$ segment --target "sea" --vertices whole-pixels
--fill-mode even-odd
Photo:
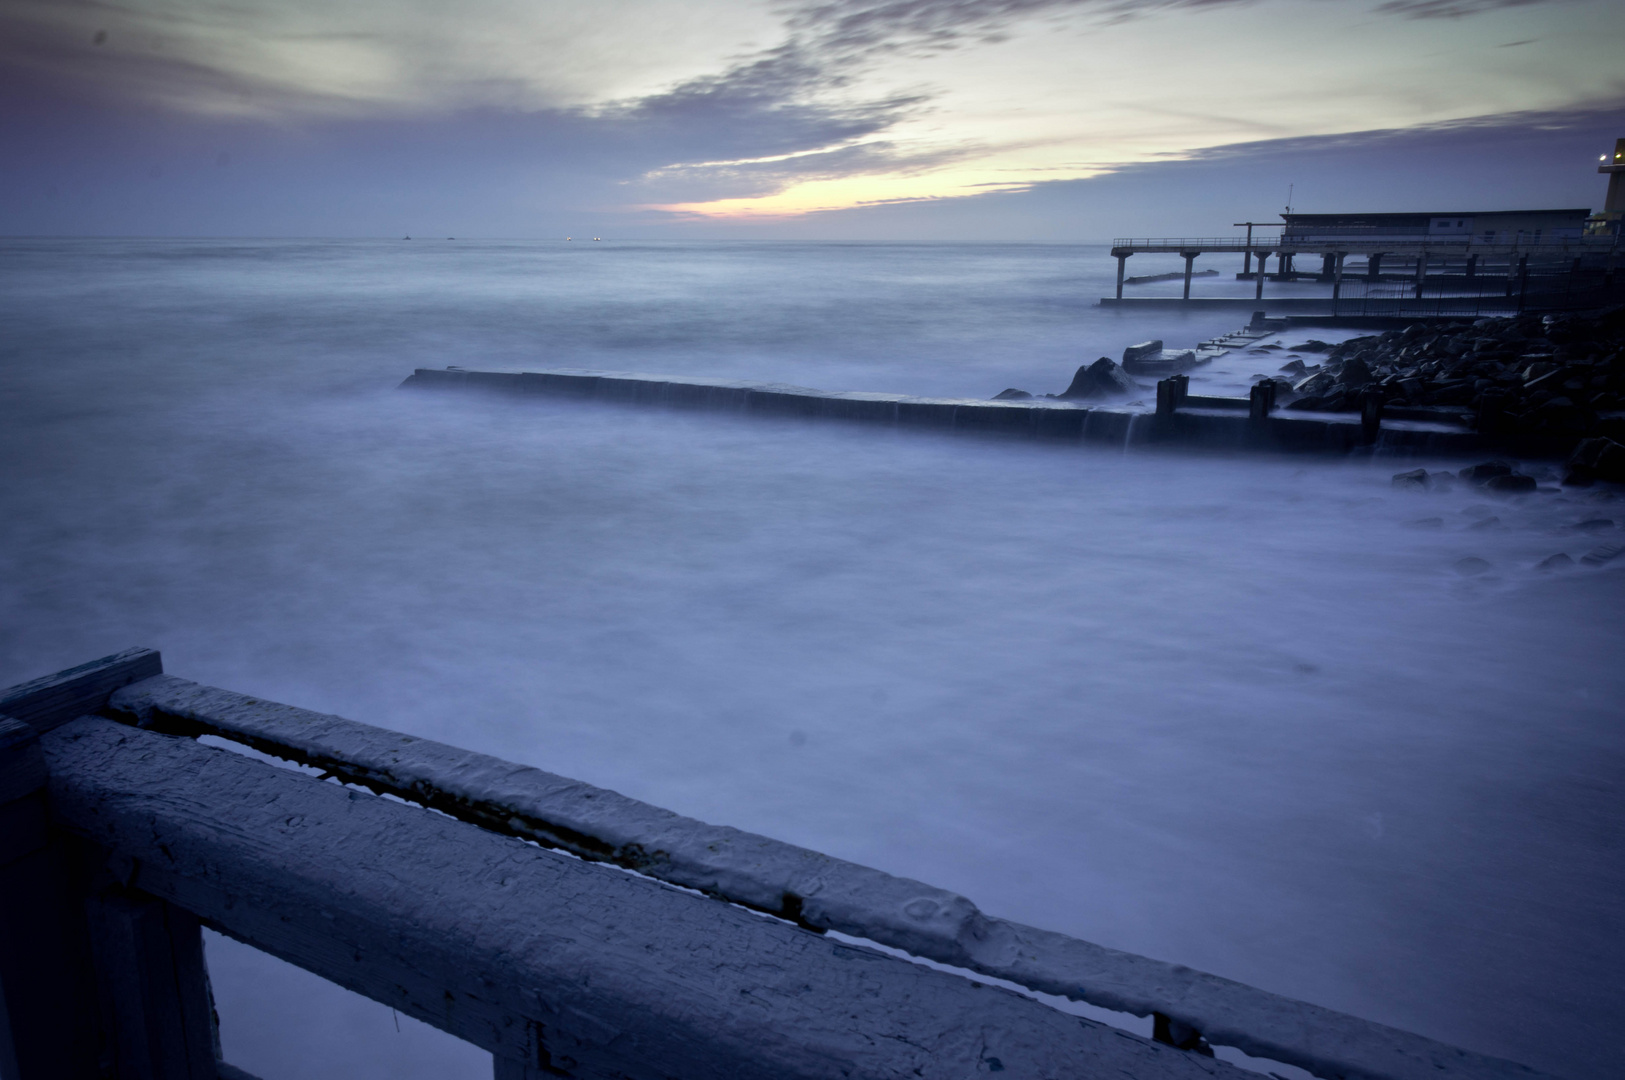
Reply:
[[[1245,324],[1248,310],[1105,309],[1117,268],[1103,246],[494,240],[0,240],[0,685],[138,645],[160,648],[169,673],[522,761],[702,819],[775,837],[963,893],[989,913],[1189,966],[1576,1079],[1613,1073],[1625,991],[1625,558],[1597,567],[1577,560],[1620,536],[1625,503],[1608,490],[1559,488],[1559,463],[1524,462],[1542,490],[1521,499],[1393,487],[1395,471],[1460,469],[1472,459],[1316,458],[1025,443],[848,424],[397,390],[416,367],[591,368],[955,397],[1063,390],[1077,367],[1151,337],[1185,347]],[[226,1059],[265,1080],[488,1078],[486,1054],[213,933],[207,943]],[[1237,352],[1197,374],[1194,391],[1238,392],[1308,338],[1336,340],[1353,332],[1293,327],[1270,353]],[[1195,283],[1198,295],[1251,295],[1229,271]],[[1578,561],[1565,572],[1537,568],[1557,552]],[[1177,280],[1131,293],[1178,295]]]

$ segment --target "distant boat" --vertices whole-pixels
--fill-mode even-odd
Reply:
[[[602,239],[599,237],[594,236],[593,239],[595,241],[599,241]]]
[[[572,241],[574,237],[566,237],[567,242],[568,241]]]
[[[411,240],[411,237],[408,235],[403,238],[403,239],[407,240]]]

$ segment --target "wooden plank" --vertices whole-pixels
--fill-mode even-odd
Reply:
[[[1527,1080],[1538,1075],[1527,1068],[1177,965],[1114,950],[1067,936],[987,916],[962,896],[757,835],[696,821],[565,777],[372,726],[162,676],[120,690],[109,707],[135,721],[178,731],[221,735],[270,754],[316,766],[346,780],[420,803],[491,830],[530,839],[821,929],[831,929],[1037,990],[1141,1016],[1159,1013],[1219,1044],[1295,1065],[1321,1076],[1446,1080]]]
[[[46,731],[78,716],[99,711],[115,689],[163,672],[159,651],[145,648],[133,648],[0,691],[0,713],[21,720],[39,731]]]
[[[187,740],[87,716],[43,737],[56,823],[136,861],[134,886],[197,913],[222,931],[532,1069],[630,1077],[830,1078],[959,1077],[990,1069],[1017,1077],[1239,1078],[1233,1067],[1057,1011],[1029,998],[838,941],[644,878],[543,849],[395,801],[349,789]]]
[[[156,898],[116,886],[87,900],[86,911],[106,1031],[112,1032],[115,1080],[216,1080],[218,1041],[204,960],[200,926],[196,916]]]
[[[97,1058],[96,1000],[90,983],[84,937],[76,929],[56,852],[47,845],[44,787],[47,773],[35,731],[16,719],[0,718],[0,786],[4,801],[0,803],[0,1075],[10,1080],[95,1080],[100,1076]]]

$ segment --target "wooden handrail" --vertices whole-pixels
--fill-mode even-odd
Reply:
[[[65,924],[0,921],[0,1071],[27,1080],[100,1075],[95,1061],[43,1070],[52,1048],[88,1041],[68,1023],[26,1028],[28,993],[50,983],[55,1017],[95,1016],[118,1078],[239,1079],[246,1075],[219,1061],[198,931],[205,924],[492,1051],[498,1080],[536,1080],[544,1075],[792,1077],[955,1075],[986,1069],[1021,1076],[1205,1077],[1243,1075],[1197,1051],[1213,1042],[1338,1078],[1533,1080],[1533,1070],[1213,976],[985,915],[964,897],[768,838],[696,821],[581,782],[436,742],[164,676],[156,652],[135,650],[0,693],[28,722],[0,718],[0,818],[33,824],[18,850],[0,849],[0,905],[71,913]],[[1036,1000],[825,936],[831,930],[1035,990],[1155,1019],[1156,1042],[1058,1011]],[[197,742],[207,734],[325,771],[319,778]],[[38,808],[43,790],[62,850],[53,856]],[[77,869],[61,880],[39,869],[53,858]]]
[[[530,839],[788,919],[811,929],[837,931],[1035,990],[1137,1015],[1166,1017],[1218,1044],[1302,1067],[1318,1076],[1443,1080],[1454,1078],[1528,1078],[1537,1075],[1520,1065],[1463,1051],[1432,1040],[1204,973],[986,915],[962,896],[758,835],[696,821],[601,788],[425,739],[164,676],[125,687],[111,696],[110,710],[132,722],[182,734],[213,734],[289,760],[317,767],[344,781],[414,801],[486,828]]]

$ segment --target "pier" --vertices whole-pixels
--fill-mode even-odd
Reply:
[[[1064,1077],[1214,1080],[1255,1076],[1212,1056],[1218,1045],[1332,1080],[1541,1080],[1528,1068],[1194,970],[986,915],[965,897],[758,835],[696,821],[576,780],[393,731],[168,676],[157,651],[137,647],[0,692],[0,1075],[10,1080],[253,1080],[221,1057],[200,931],[207,926],[490,1051],[494,1080],[732,1078],[768,1080],[941,1077],[1003,1072],[1021,1080]],[[1152,1038],[1069,1013],[979,978],[1151,1020]]]
[[[1501,315],[1533,310],[1554,311],[1596,308],[1625,298],[1625,275],[1620,274],[1619,233],[1586,234],[1586,210],[1443,215],[1284,215],[1285,222],[1271,227],[1248,221],[1245,237],[1115,238],[1110,253],[1117,261],[1115,296],[1101,299],[1101,306],[1165,305],[1176,302],[1213,307],[1246,307],[1264,300],[1266,281],[1291,282],[1308,279],[1331,287],[1325,298],[1271,297],[1271,306],[1349,316]],[[1181,298],[1125,298],[1127,259],[1137,254],[1174,254],[1185,260]],[[1253,297],[1192,297],[1196,259],[1215,254],[1242,255],[1239,278],[1254,282]],[[1311,260],[1312,269],[1296,265],[1303,257]]]

